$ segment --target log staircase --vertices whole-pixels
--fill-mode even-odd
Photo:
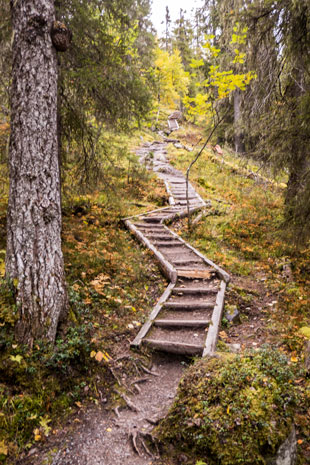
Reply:
[[[143,345],[155,350],[192,356],[197,355],[203,356],[212,355],[215,351],[223,311],[225,292],[230,279],[228,274],[173,232],[167,225],[178,219],[187,215],[186,188],[186,182],[183,174],[170,165],[166,157],[167,153],[166,148],[168,143],[157,141],[143,145],[137,151],[140,161],[157,174],[164,181],[169,197],[170,206],[129,218],[124,219],[126,226],[142,244],[152,251],[163,273],[170,283],[132,343],[131,347],[138,348]],[[193,187],[189,184],[189,195],[190,213],[206,208],[206,204]]]

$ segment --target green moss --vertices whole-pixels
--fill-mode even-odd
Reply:
[[[308,339],[310,339],[310,327],[305,327],[307,326],[300,328],[299,332]]]
[[[247,353],[241,356],[206,359],[200,360],[188,370],[180,384],[178,395],[167,416],[158,427],[158,436],[164,444],[172,444],[191,456],[193,460],[206,460],[209,465],[265,464],[265,458],[274,454],[290,432],[296,399],[292,383],[293,375],[289,368],[285,357],[270,348],[265,348],[259,351]]]

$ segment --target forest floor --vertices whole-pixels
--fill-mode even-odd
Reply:
[[[124,208],[116,214],[112,206],[98,194],[81,198],[64,211],[64,249],[71,299],[71,319],[92,328],[81,337],[81,344],[87,345],[84,371],[79,372],[77,367],[66,361],[70,350],[60,345],[57,367],[63,368],[63,374],[54,390],[57,401],[63,388],[66,395],[54,410],[50,405],[55,400],[44,398],[37,411],[29,409],[29,416],[18,421],[28,422],[28,436],[16,442],[21,426],[17,421],[16,410],[30,388],[21,383],[21,391],[13,392],[8,382],[0,385],[0,394],[8,399],[6,404],[2,401],[0,411],[5,412],[11,434],[4,439],[18,459],[6,462],[30,465],[90,465],[171,463],[171,459],[151,457],[143,446],[156,422],[165,412],[172,401],[183,370],[191,361],[165,355],[140,354],[129,352],[129,344],[166,285],[149,253],[140,248],[123,228],[119,220],[124,214]],[[239,310],[239,319],[233,325],[224,316],[218,346],[221,351],[250,348],[257,348],[267,343],[286,354],[290,364],[298,373],[296,384],[300,400],[296,416],[299,457],[299,463],[310,463],[310,433],[308,428],[310,413],[309,379],[304,369],[306,337],[300,332],[300,327],[309,327],[310,279],[310,249],[295,247],[293,237],[282,233],[282,186],[252,174],[258,168],[224,150],[224,156],[215,155],[209,148],[194,167],[191,180],[202,197],[212,204],[190,234],[183,219],[174,225],[175,230],[200,251],[232,275],[225,306],[226,311]],[[168,201],[163,186],[153,178],[154,191],[150,192],[147,177],[144,183],[134,182],[121,192],[132,202],[130,214],[164,205]],[[185,145],[196,147],[202,132],[193,126],[187,125],[172,135]],[[194,153],[170,145],[169,156],[172,164],[184,171]],[[1,235],[0,252],[5,248],[4,206],[2,206],[0,227],[4,229]],[[25,353],[14,349],[13,356],[21,354],[30,365]],[[180,454],[175,463],[187,462],[187,458]],[[71,377],[73,385],[66,385],[67,379]]]

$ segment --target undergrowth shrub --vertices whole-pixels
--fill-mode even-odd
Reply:
[[[175,448],[189,454],[193,460],[202,460],[208,465],[265,464],[266,457],[274,455],[291,431],[296,398],[293,382],[294,376],[288,365],[286,357],[278,352],[267,347],[258,351],[248,352],[241,356],[234,356],[230,354],[225,357],[199,360],[194,366],[189,368],[180,384],[177,397],[167,416],[158,427],[159,438],[165,444],[173,444]]]

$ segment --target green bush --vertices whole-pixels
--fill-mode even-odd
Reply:
[[[293,374],[288,365],[286,357],[267,347],[258,351],[245,353],[241,356],[226,355],[225,357],[200,360],[187,371],[180,384],[177,397],[167,416],[158,427],[159,438],[165,444],[173,444],[177,449],[189,454],[193,460],[205,460],[208,465],[265,464],[265,458],[274,454],[291,430],[296,399],[293,383]]]

